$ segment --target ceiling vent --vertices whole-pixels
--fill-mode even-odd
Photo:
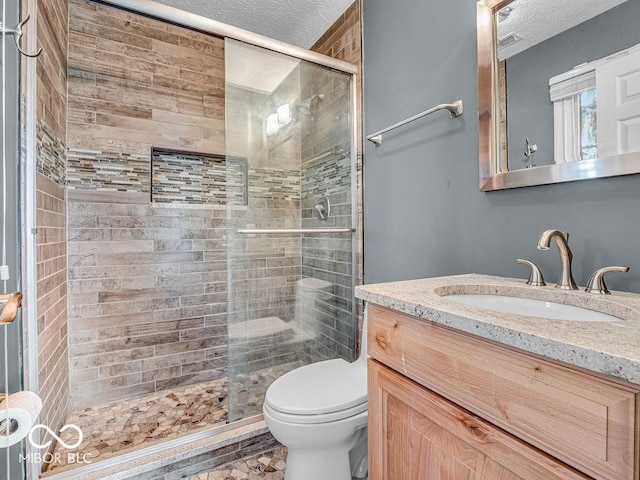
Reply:
[[[511,33],[499,39],[498,40],[498,45],[501,47],[507,47],[512,45],[523,39],[524,38],[514,33]]]
[[[498,23],[500,23],[508,18],[513,11],[513,7],[507,6],[498,11],[497,15],[498,19]]]

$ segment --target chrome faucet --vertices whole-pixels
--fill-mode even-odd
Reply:
[[[571,251],[568,245],[569,234],[567,232],[563,233],[557,230],[547,230],[540,236],[537,247],[540,250],[549,250],[551,239],[554,239],[559,249],[561,260],[561,271],[560,278],[555,288],[571,290],[577,290],[578,288],[573,278],[571,269],[572,255]]]

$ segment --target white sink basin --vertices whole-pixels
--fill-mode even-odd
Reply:
[[[541,300],[490,294],[453,294],[442,297],[457,303],[499,312],[545,318],[548,319],[587,322],[613,322],[622,321],[622,319],[611,315],[579,307]]]

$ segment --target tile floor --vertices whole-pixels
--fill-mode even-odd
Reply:
[[[283,446],[279,446],[255,456],[246,457],[217,468],[209,472],[205,472],[188,478],[187,480],[283,480],[286,465],[287,449]]]
[[[256,456],[252,456],[238,460],[209,472],[202,473],[188,478],[188,480],[283,480],[286,463],[286,447],[280,446],[262,453]]]
[[[145,447],[211,427],[216,424],[227,422],[229,414],[227,377],[221,379],[155,393],[144,396],[72,411],[65,423],[78,425],[84,433],[83,443],[75,450],[87,455],[93,463],[140,446]],[[231,414],[236,418],[260,413],[266,389],[278,377],[303,363],[294,362],[235,377],[232,393],[235,406]],[[67,455],[53,456],[59,462],[50,463],[46,471],[50,472],[66,465]],[[61,440],[73,444],[77,439],[77,433],[72,430],[60,433]]]

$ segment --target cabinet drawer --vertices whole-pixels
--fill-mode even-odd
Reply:
[[[420,319],[369,304],[369,355],[428,388],[583,472],[602,480],[632,480],[636,478],[638,456],[635,445],[637,390],[518,351]]]
[[[373,360],[369,360],[369,451],[379,453],[370,457],[369,480],[459,480],[463,479],[512,480],[589,480],[586,476],[578,472],[464,410],[450,402]]]

